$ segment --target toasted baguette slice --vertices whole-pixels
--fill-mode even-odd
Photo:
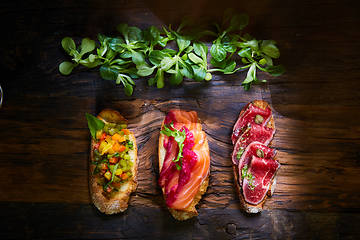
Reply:
[[[137,184],[137,149],[136,140],[134,135],[131,131],[129,139],[133,142],[133,150],[129,150],[130,158],[133,163],[132,170],[132,175],[131,179],[121,185],[120,191],[109,197],[104,194],[102,186],[98,182],[98,178],[100,177],[93,174],[95,167],[92,163],[94,159],[94,155],[93,151],[95,142],[92,138],[91,145],[89,175],[89,183],[91,198],[95,206],[102,212],[106,214],[113,214],[123,212],[127,209],[130,196],[130,194],[136,190]],[[123,123],[127,121],[120,113],[114,110],[109,109],[105,109],[99,113],[98,118],[105,122],[116,123]]]
[[[262,211],[263,209],[264,204],[266,200],[267,196],[272,196],[273,193],[275,189],[276,183],[276,174],[272,181],[269,189],[266,196],[264,198],[259,204],[255,205],[250,204],[246,202],[243,195],[242,186],[240,186],[239,181],[239,172],[238,165],[233,164],[234,180],[236,190],[239,197],[241,209],[248,213],[258,213]],[[263,109],[266,109],[269,105],[266,101],[260,100],[254,100],[252,103],[256,106]],[[275,124],[274,120],[273,115],[272,115],[268,122],[266,126],[269,128],[275,129]],[[240,114],[241,114],[247,109],[243,109]],[[272,142],[270,142],[269,146],[270,146]]]
[[[206,192],[208,186],[210,170],[209,171],[206,177],[203,181],[200,187],[198,192],[195,196],[192,202],[186,209],[182,210],[178,210],[170,208],[168,208],[172,216],[176,219],[180,221],[183,221],[191,218],[198,215],[198,213],[195,207],[201,199],[203,194]],[[159,171],[161,171],[165,157],[166,153],[166,149],[164,147],[163,143],[165,138],[163,134],[160,134],[159,139],[159,146],[158,150],[159,162]],[[205,151],[209,152],[208,142],[206,138],[205,140],[204,147],[206,148]],[[163,195],[165,190],[164,188],[163,188],[162,187]],[[161,129],[163,127],[164,123],[164,121],[163,121]],[[165,194],[164,197],[165,199]]]

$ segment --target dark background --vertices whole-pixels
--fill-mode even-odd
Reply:
[[[360,58],[360,14],[356,1],[179,1],[9,1],[0,3],[1,35],[0,41],[1,85],[4,91],[4,101],[0,113],[0,216],[2,220],[0,231],[0,239],[114,239],[123,238],[226,239],[356,239],[360,234],[359,202],[360,198],[360,112]],[[274,78],[264,74],[259,75],[269,80],[268,84],[254,87],[248,92],[244,92],[240,84],[246,73],[239,73],[229,76],[217,75],[209,84],[186,81],[182,87],[166,87],[160,90],[146,86],[146,81],[138,80],[133,97],[125,97],[122,88],[100,78],[97,70],[86,71],[76,70],[67,78],[58,73],[58,64],[68,58],[59,45],[64,36],[74,37],[78,41],[83,37],[96,38],[97,33],[112,34],[117,24],[124,22],[144,28],[150,25],[177,24],[184,15],[192,15],[201,23],[218,19],[228,6],[250,15],[250,24],[245,30],[259,39],[275,39],[281,51],[280,61],[288,70],[283,76]],[[176,222],[167,211],[157,184],[156,149],[159,125],[166,111],[174,105],[198,111],[209,139],[211,154],[211,178],[209,188],[199,205],[199,216],[186,222]],[[117,109],[129,120],[138,140],[140,165],[138,190],[131,199],[129,209],[123,214],[105,217],[90,204],[87,181],[89,136],[84,116],[85,111],[96,115],[104,106]],[[275,112],[277,129],[275,144],[282,167],[278,175],[278,185],[274,198],[268,199],[263,214],[250,217],[240,212],[237,198],[232,185],[230,132],[243,104],[259,97],[270,102]]]

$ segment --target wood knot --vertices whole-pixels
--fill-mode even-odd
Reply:
[[[236,235],[236,224],[230,223],[228,225],[227,223],[226,232],[232,235]]]

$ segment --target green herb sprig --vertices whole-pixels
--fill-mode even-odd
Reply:
[[[246,33],[241,33],[248,24],[250,18],[244,14],[235,14],[230,10],[225,12],[221,25],[215,24],[216,30],[184,31],[184,28],[188,26],[188,19],[182,22],[177,29],[173,30],[171,26],[158,29],[155,25],[143,30],[123,23],[117,26],[119,35],[115,37],[109,37],[98,33],[98,42],[87,38],[82,39],[80,46],[76,47],[74,40],[69,37],[62,38],[61,45],[71,58],[71,61],[64,61],[59,66],[59,71],[64,75],[68,75],[79,65],[89,68],[99,67],[100,75],[103,79],[115,81],[116,84],[123,84],[125,95],[132,96],[135,83],[134,79],[148,77],[148,85],[163,89],[166,78],[172,86],[182,84],[184,78],[193,79],[197,81],[211,81],[213,72],[220,72],[224,74],[231,74],[248,69],[247,75],[242,84],[246,91],[255,83],[266,82],[257,78],[257,70],[263,71],[275,76],[281,75],[285,70],[281,65],[273,66],[273,59],[280,58],[280,52],[274,40],[257,40]],[[208,59],[208,46],[200,40],[204,36],[214,36],[210,50],[211,59]]]
[[[94,139],[96,139],[96,133],[98,130],[102,130],[104,128],[105,124],[103,121],[90,114],[86,113],[86,117],[88,124],[89,129],[92,137]]]
[[[255,189],[254,180],[255,177],[248,171],[248,165],[243,165],[245,166],[241,169],[242,177],[243,179],[247,179],[249,184],[250,189],[253,190]]]
[[[176,163],[176,166],[177,170],[181,170],[181,160],[183,156],[182,154],[184,145],[184,142],[186,138],[186,134],[184,129],[181,131],[175,129],[173,123],[170,123],[170,127],[173,129],[171,129],[166,125],[164,125],[163,130],[162,128],[161,133],[165,135],[170,137],[170,136],[174,137],[174,140],[178,143],[179,149],[177,157],[172,161]],[[177,163],[180,161],[180,164]]]

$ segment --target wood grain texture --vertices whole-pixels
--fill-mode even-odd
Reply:
[[[161,1],[80,1],[10,1],[1,3],[0,14],[5,34],[0,40],[0,68],[5,74],[0,83],[4,91],[4,101],[0,113],[0,195],[1,217],[9,222],[1,227],[1,239],[15,238],[58,239],[71,238],[94,239],[141,238],[212,239],[354,239],[359,236],[360,166],[360,85],[359,30],[360,20],[355,1],[297,1],[268,0],[243,2],[225,1],[221,5],[216,1],[191,1],[191,12],[187,3],[177,4]],[[134,96],[125,98],[122,88],[109,81],[101,80],[97,70],[89,71],[77,70],[67,78],[58,74],[58,64],[67,58],[59,46],[63,36],[73,36],[77,41],[86,36],[93,38],[100,32],[110,34],[120,21],[144,27],[178,22],[186,12],[203,21],[218,18],[229,5],[249,14],[251,22],[247,30],[258,38],[275,39],[281,50],[281,62],[287,67],[287,73],[277,79],[262,73],[259,77],[269,79],[269,84],[255,87],[245,93],[240,85],[245,73],[230,75],[216,75],[210,83],[185,82],[181,87],[166,87],[160,90],[147,86],[143,79],[137,80]],[[211,154],[211,176],[208,190],[199,204],[199,218],[180,224],[173,220],[166,209],[158,186],[157,145],[160,124],[167,111],[174,106],[197,111],[203,123],[203,128],[208,137]],[[90,205],[87,177],[90,138],[84,116],[85,112],[96,114],[105,107],[117,109],[128,119],[137,139],[139,150],[139,171],[137,192],[131,197],[129,210],[123,214],[105,218]],[[274,196],[266,201],[264,213],[253,218],[239,212],[238,199],[234,191],[230,156],[232,149],[230,134],[241,108],[248,102],[255,99],[263,99],[270,102],[274,110],[277,129],[274,144],[278,150],[278,158],[282,166],[278,173],[278,184]]]

